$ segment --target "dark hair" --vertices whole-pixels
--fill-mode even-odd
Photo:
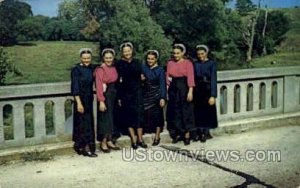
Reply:
[[[120,46],[120,51],[122,51],[124,47],[130,47],[133,51],[134,46],[133,46],[132,42],[128,41],[123,42]]]
[[[114,56],[115,56],[115,51],[112,49],[110,49],[106,48],[106,50],[105,48],[103,52],[102,50],[101,57],[102,55],[102,59],[105,55],[105,54],[110,53]]]
[[[157,58],[158,60],[158,54],[156,52],[152,51],[148,51],[146,54],[146,59],[148,55],[154,55],[156,59]]]
[[[83,54],[91,54],[93,53],[89,50],[84,50],[80,52],[80,56],[81,58]]]
[[[182,51],[183,53],[184,49],[184,48],[180,46],[173,46],[173,49],[178,49]]]
[[[196,48],[196,51],[203,50],[206,52],[208,52],[206,48],[204,47],[200,47]]]

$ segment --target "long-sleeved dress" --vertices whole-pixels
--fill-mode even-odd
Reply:
[[[160,105],[160,100],[163,99],[166,101],[166,85],[165,72],[163,68],[159,66],[152,68],[145,64],[143,64],[142,67],[143,73],[146,79],[145,79],[143,87],[144,110],[144,132],[149,133],[155,133],[156,131],[156,127],[160,127],[162,132],[162,130],[164,125],[164,118],[163,109]]]
[[[209,105],[208,102],[210,97],[217,97],[217,77],[216,64],[213,60],[208,60],[204,62],[198,61],[194,61],[195,79],[196,86],[194,90],[194,104],[195,120],[195,124],[197,128],[215,128],[218,126],[216,109],[216,105]]]
[[[76,100],[74,100],[73,119],[73,140],[78,147],[82,148],[89,144],[90,145],[95,143],[94,121],[93,114],[93,83],[94,79],[93,77],[94,65],[90,64],[91,65],[86,66],[80,63],[72,68],[71,73],[71,93],[74,97],[79,96],[82,104],[84,108],[84,113],[80,113],[76,110],[78,105]]]
[[[169,101],[168,99],[167,114],[167,127],[169,131],[171,138],[173,139],[182,134],[188,131],[192,131],[194,128],[194,120],[193,103],[187,101],[187,95],[190,87],[195,87],[194,77],[193,63],[189,60],[186,59],[181,62],[177,62],[173,60],[168,61],[167,66],[167,73],[166,73],[168,89],[168,95]]]
[[[119,123],[123,128],[119,128],[124,132],[123,127],[130,128],[128,127],[135,128],[141,128],[143,120],[143,108],[142,85],[141,77],[142,71],[142,65],[140,61],[136,59],[132,59],[131,62],[122,59],[117,61],[115,65],[117,69],[119,76],[117,97],[121,102],[121,107],[120,114],[118,114]]]
[[[97,139],[98,141],[102,141],[104,136],[112,135],[114,128],[114,111],[116,103],[116,93],[117,93],[116,89],[115,84],[117,80],[118,76],[116,69],[114,66],[108,66],[104,64],[103,63],[100,67],[96,68],[95,72],[96,86],[96,91],[98,103],[97,114]],[[99,102],[104,102],[107,108],[105,112],[101,112],[99,109]]]

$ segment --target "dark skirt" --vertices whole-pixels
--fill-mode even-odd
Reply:
[[[201,79],[196,79],[196,86],[194,90],[194,106],[195,120],[195,124],[197,129],[206,128],[210,129],[212,128],[216,128],[218,125],[216,107],[216,105],[212,105],[212,106],[208,104],[209,98],[210,98],[211,88],[210,82],[205,81],[201,81]]]
[[[78,112],[77,109],[77,104],[75,99],[75,101],[73,111],[73,134],[72,139],[78,147],[82,148],[86,146],[88,144],[94,144],[95,142],[94,118],[93,115],[93,95],[86,95],[84,96],[80,96],[81,101],[84,108],[84,112],[83,114]]]
[[[146,133],[156,133],[156,128],[160,126],[160,132],[162,132],[164,125],[164,119],[163,108],[161,108],[160,103],[160,88],[159,81],[151,81],[147,80],[144,85],[143,90],[144,110],[144,119],[143,126],[144,130],[142,130]]]
[[[126,127],[127,128],[142,128],[143,118],[143,111],[144,113],[143,105],[142,88],[140,87],[129,87],[128,90],[123,92],[122,95],[123,95],[121,101],[122,105],[120,110],[122,114],[121,116],[122,120],[122,126]]]
[[[175,139],[178,135],[182,136],[185,132],[194,130],[194,118],[193,103],[187,101],[187,94],[189,89],[187,84],[187,80],[186,77],[181,77],[179,78],[173,78],[169,87],[168,92],[169,99],[167,107],[167,127],[170,134],[171,138]]]
[[[101,112],[99,109],[99,103],[98,101],[97,110],[97,139],[98,141],[102,141],[105,135],[106,136],[112,135],[114,128],[114,111],[116,103],[116,93],[115,84],[113,83],[110,84],[107,84],[107,89],[105,93],[104,94],[105,99],[105,104],[107,109],[105,112]]]

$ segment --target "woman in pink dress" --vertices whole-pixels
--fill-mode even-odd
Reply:
[[[183,138],[185,146],[190,144],[190,133],[194,128],[194,116],[192,100],[193,100],[193,87],[195,86],[193,65],[191,61],[185,58],[186,49],[183,44],[175,44],[173,47],[173,58],[167,62],[167,72],[166,74],[167,78],[168,94],[167,119],[167,125],[170,135],[173,140],[173,144],[177,142]]]
[[[103,63],[95,70],[96,84],[96,91],[98,104],[97,123],[97,140],[102,143],[100,145],[100,149],[105,153],[111,152],[109,149],[118,150],[121,149],[115,145],[112,141],[112,134],[114,127],[114,108],[116,104],[116,92],[115,84],[118,78],[118,75],[115,67],[114,66],[114,60],[115,52],[112,48],[107,48],[102,51]]]

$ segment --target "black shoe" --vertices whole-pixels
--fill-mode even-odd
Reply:
[[[108,145],[108,148],[114,150],[121,150],[121,148],[117,146],[111,147],[113,146]]]
[[[160,137],[159,139],[154,139],[152,146],[156,146],[159,145],[160,141]]]
[[[175,144],[181,140],[180,136],[178,136],[172,139],[172,143]]]
[[[82,149],[81,152],[83,156],[87,156],[90,157],[92,155],[84,149]]]
[[[131,147],[135,150],[139,147],[138,146],[136,143],[132,143]]]
[[[147,148],[148,147],[147,144],[144,143],[144,141],[140,141],[142,142],[137,142],[137,145],[143,148]]]
[[[206,138],[205,134],[201,134],[203,135],[200,135],[200,142],[204,143],[205,141],[206,143]]]
[[[194,142],[200,141],[199,140],[199,136],[195,136],[192,140]]]
[[[96,153],[92,152],[89,157],[98,157],[98,155]]]
[[[185,138],[184,141],[184,145],[190,145],[190,138]]]
[[[82,155],[82,151],[79,147],[75,146],[73,148],[75,152],[79,155]]]
[[[100,146],[100,150],[104,153],[110,153],[110,149],[106,149],[102,148],[101,144]]]
[[[205,135],[206,137],[206,139],[212,139],[213,138],[211,134],[209,132]]]

